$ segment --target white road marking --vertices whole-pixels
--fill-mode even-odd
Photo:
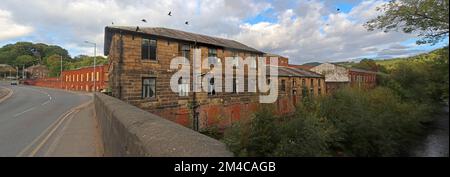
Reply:
[[[49,93],[47,92],[35,89],[26,87],[20,87],[18,88],[30,89],[37,92],[44,94],[48,96],[48,100],[47,100],[44,102],[43,102],[39,105],[34,106],[22,112],[15,114],[14,117],[17,117],[26,113],[33,110],[39,106],[43,106],[46,105],[51,102],[52,98],[53,99]]]
[[[14,117],[17,117],[25,113],[35,109],[37,107],[32,107],[24,111],[14,115]]]

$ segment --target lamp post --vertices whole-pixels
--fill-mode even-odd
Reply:
[[[94,91],[95,93],[97,89],[96,88],[97,73],[96,72],[96,53],[97,49],[96,48],[97,44],[93,42],[85,41],[85,43],[90,44],[94,46],[94,68],[93,72],[94,70],[94,76],[95,74],[93,81],[94,79]]]
[[[62,75],[63,69],[63,57],[61,54],[60,58],[61,62],[60,60],[60,76],[59,74],[60,82],[60,89],[63,89],[63,79]]]

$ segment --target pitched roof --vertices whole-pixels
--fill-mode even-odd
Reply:
[[[266,70],[268,74],[269,72],[270,67],[277,68],[278,68],[278,76],[287,77],[310,77],[319,78],[323,78],[324,76],[314,72],[301,69],[297,68],[288,67],[278,66],[268,66],[267,65]]]
[[[378,74],[378,72],[376,72],[368,70],[361,69],[355,68],[349,68],[350,71],[358,72],[372,74]]]
[[[215,37],[178,30],[160,27],[139,27],[139,31],[136,31],[136,27],[124,26],[109,26],[105,28],[105,54],[106,56],[109,52],[109,46],[106,45],[109,45],[110,36],[108,36],[110,32],[117,31],[123,31],[132,33],[145,34],[157,36],[167,38],[179,40],[191,42],[206,44],[227,48],[240,50],[252,52],[257,53],[264,53],[253,48],[239,42],[232,40]]]
[[[297,65],[289,64],[289,67],[294,68],[302,69],[305,70],[309,70],[315,66],[307,65]]]

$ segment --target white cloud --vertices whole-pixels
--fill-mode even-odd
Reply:
[[[345,13],[330,13],[325,3],[314,1],[308,1],[308,3],[299,3],[297,8],[293,10],[289,9],[279,14],[277,23],[268,23],[264,22],[255,24],[245,24],[240,26],[240,33],[234,36],[237,39],[263,50],[288,56],[293,63],[302,63],[314,61],[341,61],[369,55],[377,55],[377,52],[383,49],[390,44],[404,41],[413,37],[412,35],[394,32],[386,33],[379,31],[369,32],[363,26],[364,23],[378,14],[376,7],[384,3],[384,1],[373,1],[364,1],[352,8],[351,12]]]
[[[11,20],[11,13],[7,11],[0,9],[0,40],[5,40],[26,35],[32,32],[34,30],[31,27],[18,24],[14,23],[15,22]]]
[[[104,27],[111,24],[129,26],[158,26],[172,28],[210,35],[232,38],[265,52],[276,53],[290,57],[291,63],[302,63],[312,61],[335,61],[344,60],[366,56],[380,56],[385,54],[388,48],[415,36],[396,32],[384,33],[380,31],[368,32],[361,24],[378,14],[375,8],[385,2],[381,0],[358,1],[354,0],[343,0],[347,3],[358,4],[349,12],[336,12],[336,1],[329,1],[319,2],[315,0],[284,1],[276,0],[265,2],[254,0],[201,0],[196,1],[174,0],[147,1],[141,0],[60,0],[56,1],[48,0],[25,0],[21,1],[13,0],[1,0],[0,9],[8,9],[0,12],[0,27],[7,25],[14,28],[8,32],[0,31],[0,39],[12,38],[29,34],[34,42],[41,42],[57,44],[69,49],[76,54],[90,54],[91,47],[84,44],[85,39],[97,43],[102,51]],[[255,24],[244,23],[247,20],[266,12],[270,9],[269,15],[277,20],[269,22],[263,21]],[[409,46],[403,51],[407,51],[416,46]],[[168,11],[172,11],[172,18],[167,15]],[[143,23],[140,19],[146,19],[149,23]],[[190,25],[184,25],[185,20],[189,21]]]

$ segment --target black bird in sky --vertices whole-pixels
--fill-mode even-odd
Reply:
[[[136,32],[138,32],[140,29],[138,25],[136,28]]]
[[[168,14],[168,16],[172,16],[172,12],[170,11]]]
[[[146,19],[142,19],[142,22],[147,23],[147,20]]]
[[[114,25],[114,22],[110,23],[113,25]]]
[[[337,11],[340,11],[340,8],[337,8]]]
[[[187,21],[184,23],[187,25],[189,25],[189,22]]]

